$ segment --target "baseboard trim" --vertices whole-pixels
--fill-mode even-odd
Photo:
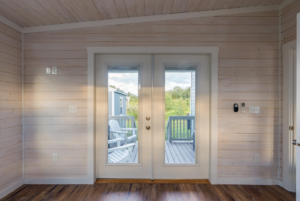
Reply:
[[[6,196],[15,190],[20,187],[24,184],[22,179],[19,181],[17,181],[3,189],[3,190],[0,191],[0,199],[4,198]]]
[[[248,179],[228,178],[221,178],[219,179],[218,180],[218,184],[229,184],[246,185],[278,185],[278,183],[279,183],[277,179],[254,179],[246,178]]]
[[[179,183],[184,184],[182,183],[188,184],[186,183],[195,184],[210,184],[209,180],[207,179],[156,179],[152,180],[148,179],[97,179],[95,183],[95,184],[110,183],[134,183],[153,184],[159,184],[166,183],[170,184],[175,183]]]
[[[24,183],[25,184],[91,184],[89,183],[88,183],[88,179],[84,177],[82,178],[25,178]]]
[[[279,180],[278,181],[278,185],[282,187],[283,187],[283,181]]]

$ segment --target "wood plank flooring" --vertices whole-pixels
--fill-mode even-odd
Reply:
[[[199,184],[139,184],[129,183],[125,184],[115,183],[109,183],[107,184],[83,185],[24,185],[1,200],[10,201],[18,200],[43,201],[49,200],[64,201],[91,200],[99,200],[122,201],[126,200],[135,201],[151,200],[155,201],[172,200],[184,201],[201,200],[219,201],[236,200],[243,200],[282,201],[290,201],[295,200],[295,194],[289,192],[278,186],[236,185],[221,185]]]

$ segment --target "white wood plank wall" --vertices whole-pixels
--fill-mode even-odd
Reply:
[[[281,10],[281,14],[282,20],[281,18],[282,24],[281,30],[282,34],[282,44],[285,44],[291,41],[296,39],[296,16],[300,11],[300,1],[298,0],[294,0],[293,2],[285,7]]]
[[[25,34],[25,132],[26,178],[47,177],[73,177],[84,176],[87,172],[86,160],[87,154],[86,137],[87,105],[87,47],[96,46],[220,46],[219,63],[219,135],[218,178],[277,178],[278,142],[278,66],[279,53],[278,40],[279,35],[278,12],[273,12],[179,20],[80,29],[47,33],[39,33]],[[232,107],[235,102],[240,104],[245,101],[247,109],[252,105],[261,107],[261,114],[248,114],[234,113]],[[46,66],[58,66],[58,75],[46,75],[45,70]],[[78,104],[78,114],[68,114],[68,104]],[[258,164],[253,162],[253,156],[257,153],[261,154],[261,160]],[[59,163],[52,163],[52,153],[58,153]]]
[[[22,161],[23,157],[22,146],[22,84],[21,51],[22,47],[21,38],[21,34],[13,29],[1,23],[0,24],[0,192],[6,187],[22,180]]]
[[[296,40],[297,31],[296,30],[296,16],[300,11],[300,1],[298,0],[294,0],[294,1],[282,9],[281,10],[281,35],[282,45],[283,45],[291,41]],[[283,151],[282,137],[284,136],[281,136],[281,149],[280,176],[280,180],[282,180],[283,163],[282,159],[283,155],[282,149]],[[282,56],[281,63],[281,67],[283,64],[283,58]],[[283,77],[283,72],[281,72],[281,77]],[[283,56],[283,54],[280,55]],[[283,69],[283,68],[284,67],[280,68]],[[280,79],[283,80],[283,79],[284,78]],[[281,99],[283,98],[282,96]]]

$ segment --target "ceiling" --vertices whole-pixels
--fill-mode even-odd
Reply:
[[[22,27],[31,27],[36,26],[60,24],[82,22],[100,20],[123,18],[168,14],[194,12],[225,9],[239,8],[259,6],[278,5],[285,0],[0,0],[0,15],[1,15]]]

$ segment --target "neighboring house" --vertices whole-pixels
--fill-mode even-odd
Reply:
[[[109,116],[125,116],[126,114],[127,107],[129,107],[129,98],[126,93],[121,92],[114,88],[109,87],[108,94],[108,112]]]
[[[194,116],[195,116],[195,74],[197,73],[193,72],[191,74],[191,81],[190,96],[190,104],[191,110],[190,108],[191,114],[189,115]]]

